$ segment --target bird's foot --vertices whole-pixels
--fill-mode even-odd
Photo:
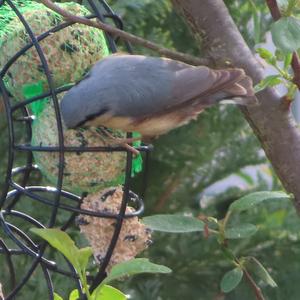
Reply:
[[[140,138],[118,138],[114,137],[113,142],[118,145],[120,145],[124,147],[135,155],[137,155],[141,153],[131,145],[130,144],[136,141],[140,140]]]
[[[112,142],[114,145],[118,145],[122,146],[128,150],[129,151],[133,153],[133,155],[137,155],[141,153],[131,145],[130,144],[136,141],[140,141],[141,139],[140,137],[130,138],[121,138],[113,136],[106,128],[100,127],[102,128],[99,128],[103,134],[107,136]]]
[[[140,153],[139,151],[132,146],[127,143],[120,143],[121,146],[123,146],[129,151],[133,153],[133,155],[139,155]]]

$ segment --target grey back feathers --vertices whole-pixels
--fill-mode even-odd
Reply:
[[[68,91],[61,102],[61,111],[66,127],[73,128],[92,118],[104,113],[113,116],[135,118],[146,117],[150,115],[154,115],[193,99],[203,100],[203,96],[207,98],[207,103],[212,104],[227,95],[240,96],[252,96],[251,92],[235,83],[245,79],[245,75],[241,69],[217,71],[204,67],[195,67],[174,60],[136,55],[112,55],[98,62],[91,70],[88,76]],[[213,93],[216,98],[211,98]]]

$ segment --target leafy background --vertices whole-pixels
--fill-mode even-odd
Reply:
[[[249,192],[259,190],[279,190],[281,186],[269,165],[256,139],[238,109],[232,106],[218,106],[205,111],[197,120],[154,141],[154,150],[150,158],[147,186],[145,197],[146,209],[145,214],[186,212],[195,216],[208,215],[220,218],[224,216],[229,205],[236,199]],[[200,233],[182,234],[171,234],[155,233],[153,245],[143,255],[160,264],[164,264],[173,269],[172,275],[144,275],[116,283],[117,287],[131,295],[131,299],[156,300],[183,299],[199,300],[206,299],[254,299],[253,292],[244,281],[234,292],[225,295],[220,292],[220,282],[223,275],[232,268],[221,252],[214,238],[205,239]],[[300,279],[299,221],[290,202],[275,202],[266,204],[242,214],[231,222],[239,222],[238,218],[258,225],[259,229],[258,234],[242,241],[235,241],[232,245],[237,255],[253,255],[263,263],[278,284],[278,288],[270,288],[261,283],[266,299],[299,299],[300,286],[296,284]],[[197,55],[201,55],[198,45],[172,7],[170,1],[164,0],[110,0],[109,3],[124,20],[126,30],[170,48]],[[226,0],[226,4],[248,44],[253,48],[258,43],[263,41],[270,24],[270,17],[263,1],[255,0]],[[45,283],[39,279],[42,270],[38,270],[17,299],[45,299]],[[41,205],[28,200],[25,206],[20,209],[47,221],[50,214]],[[233,184],[222,190],[214,184],[233,174],[239,177],[244,184]],[[63,295],[72,289],[72,285],[58,276],[54,278],[55,290]],[[1,165],[1,179],[5,171],[6,143],[0,145]],[[7,267],[0,256],[0,280],[4,284],[7,280]],[[139,193],[143,191],[143,175],[133,181],[133,190]],[[19,270],[26,269],[28,261],[20,256],[16,262]],[[246,166],[260,166],[254,177],[244,171]],[[71,232],[80,245],[86,242],[78,235],[78,229],[74,227]],[[51,255],[64,266],[65,262],[60,254],[52,251]],[[153,54],[149,50],[134,46],[135,53]],[[7,136],[6,130],[1,130],[1,140],[5,141]],[[66,220],[67,216],[60,213],[59,222]],[[17,163],[22,164],[24,158],[20,157]],[[211,194],[204,193],[211,186]],[[41,179],[36,177],[35,184]],[[22,133],[20,128],[19,133],[21,139]]]

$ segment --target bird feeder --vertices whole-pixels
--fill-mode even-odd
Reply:
[[[65,92],[84,76],[95,62],[108,55],[117,51],[116,41],[118,37],[104,33],[100,30],[68,21],[37,2],[21,0],[0,0],[0,100],[4,107],[1,118],[6,120],[6,129],[1,132],[2,142],[7,148],[7,156],[2,158],[6,168],[0,192],[0,259],[4,262],[5,278],[0,278],[5,299],[17,299],[39,270],[47,287],[42,299],[53,299],[55,286],[52,277],[57,276],[74,283],[79,292],[80,299],[85,299],[81,284],[73,267],[67,261],[64,269],[49,253],[49,245],[45,243],[38,244],[39,240],[29,234],[29,227],[46,228],[59,227],[66,232],[73,225],[82,231],[93,248],[97,271],[89,277],[89,283],[92,289],[103,280],[113,264],[132,258],[147,247],[150,243],[150,232],[139,221],[139,216],[143,211],[144,206],[141,198],[130,190],[130,181],[134,173],[141,169],[141,160],[133,158],[131,152],[122,147],[109,144],[100,128],[69,130],[65,128],[60,114],[59,103]],[[89,9],[76,3],[65,3],[60,6],[74,14],[105,22],[109,19],[117,27],[122,29],[122,22],[104,0],[88,0]],[[15,262],[20,256],[27,262],[23,270],[16,270]],[[131,137],[131,133],[126,133],[115,130],[110,133],[117,137]],[[145,145],[135,146],[142,153],[148,154],[149,148]],[[132,47],[125,42],[125,48],[130,52]],[[94,238],[102,239],[102,243],[96,243]]]

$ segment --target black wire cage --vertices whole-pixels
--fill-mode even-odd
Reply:
[[[1,158],[1,165],[6,167],[6,173],[3,180],[0,201],[0,256],[1,260],[0,273],[5,280],[4,285],[5,300],[25,298],[22,294],[24,288],[35,274],[37,269],[41,269],[42,279],[46,287],[43,299],[53,300],[55,286],[53,282],[54,275],[70,280],[79,291],[80,299],[85,299],[81,284],[75,270],[69,262],[64,262],[67,267],[62,267],[53,259],[48,259],[47,252],[49,246],[46,242],[38,244],[31,239],[28,229],[32,227],[43,228],[59,227],[63,230],[71,229],[78,215],[87,215],[102,218],[109,218],[115,220],[113,235],[107,248],[106,255],[102,258],[100,266],[96,268],[95,274],[89,276],[89,284],[92,290],[106,277],[106,270],[118,240],[124,219],[138,216],[143,212],[144,206],[142,199],[130,190],[133,157],[131,152],[122,147],[81,145],[77,146],[66,146],[62,121],[59,109],[58,95],[68,90],[71,86],[56,87],[53,81],[52,71],[49,66],[46,56],[40,43],[50,37],[57,32],[75,24],[69,20],[56,24],[41,34],[36,36],[33,30],[14,0],[0,0],[0,9],[6,5],[18,18],[26,32],[26,44],[21,50],[10,54],[10,58],[0,70],[0,90],[5,112],[2,116],[6,119],[7,143],[6,156]],[[125,154],[126,164],[121,205],[118,213],[93,211],[79,208],[85,195],[72,193],[63,189],[65,161],[65,153],[90,153],[97,155],[104,152],[109,153],[121,152]],[[47,79],[48,89],[39,95],[16,101],[12,97],[5,81],[5,77],[10,74],[10,69],[29,49],[34,49],[38,53],[39,67]],[[30,108],[31,103],[39,103],[45,98],[49,99],[54,107],[58,142],[57,146],[41,145],[32,145],[32,124],[34,116]],[[52,153],[57,153],[57,171],[56,186],[42,186],[36,184],[40,173],[39,168],[34,162],[34,156],[36,152],[45,154]],[[108,22],[123,30],[123,24],[121,20],[104,0],[88,0],[90,14],[85,17],[92,19],[97,19],[103,22]],[[105,38],[111,54],[117,51],[118,37],[105,33]],[[27,257],[25,269],[16,269],[15,261],[21,258]],[[146,144],[135,147],[140,151],[146,153],[146,162],[150,149]],[[26,203],[40,205],[36,209],[29,211],[21,207],[27,207]],[[134,204],[135,211],[128,213],[125,208],[130,201]],[[47,224],[43,223],[36,214],[47,214]],[[131,54],[132,49],[128,41],[121,45]],[[21,138],[17,133],[20,126],[22,130]],[[24,165],[18,165],[21,156]],[[127,137],[131,137],[131,133],[127,133]],[[147,168],[145,164],[144,175]]]

